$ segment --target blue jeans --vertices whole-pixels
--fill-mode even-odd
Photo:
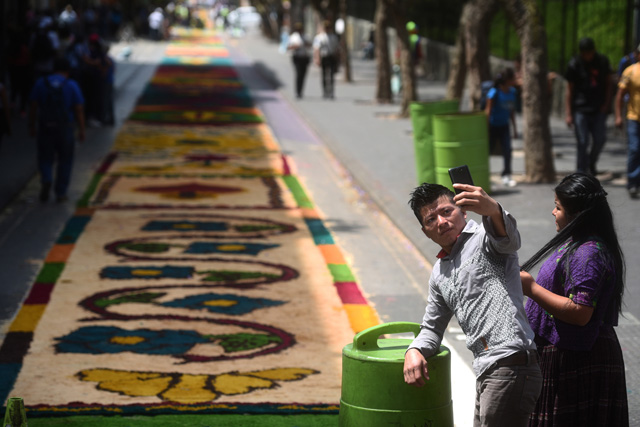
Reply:
[[[54,190],[57,196],[65,196],[70,182],[74,155],[74,143],[73,126],[67,126],[67,128],[59,132],[46,129],[41,127],[39,130],[37,140],[37,161],[43,187],[49,186],[54,182],[53,173],[54,163],[57,163]]]
[[[574,126],[577,143],[577,172],[593,173],[598,159],[606,140],[606,114],[601,112],[589,113],[576,112],[574,115]],[[593,142],[589,153],[589,138],[590,134]]]
[[[509,131],[509,124],[502,126],[490,126],[489,129],[490,152],[493,151],[496,141],[500,141],[504,163],[504,167],[502,172],[502,176],[513,174],[511,168],[512,150],[511,137]]]
[[[631,120],[627,120],[628,150],[627,173],[627,188],[640,187],[640,121]]]

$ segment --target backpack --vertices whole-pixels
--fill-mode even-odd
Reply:
[[[319,49],[319,53],[321,57],[335,56],[336,52],[336,48],[337,48],[335,40],[331,38],[331,35],[325,33],[324,37],[320,37]]]
[[[63,80],[59,86],[53,86],[47,77],[43,78],[46,89],[46,93],[44,97],[44,102],[39,106],[39,120],[41,125],[48,131],[61,131],[67,128],[70,124],[70,118],[66,107],[63,89],[68,79]]]
[[[329,46],[328,41],[322,40],[319,47],[319,53],[321,57],[326,57],[330,55]]]
[[[494,87],[494,81],[490,80],[486,80],[488,81],[483,81],[481,84],[481,94],[479,102],[481,112],[482,111],[484,111],[486,107],[487,103],[487,96],[490,89]]]
[[[619,76],[621,76],[624,70],[631,65],[632,65],[636,62],[633,53],[631,53],[626,55],[620,60],[618,68],[618,72]]]

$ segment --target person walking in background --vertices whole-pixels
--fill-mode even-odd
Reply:
[[[321,31],[315,36],[313,41],[314,59],[315,64],[321,67],[321,79],[323,94],[323,98],[334,99],[334,75],[337,71],[339,56],[339,41],[329,21],[324,21]]]
[[[148,19],[148,23],[150,31],[150,35],[151,39],[156,41],[161,40],[163,34],[162,30],[164,18],[162,8],[157,7],[149,16]]]
[[[565,76],[568,83],[566,94],[566,122],[569,127],[574,128],[577,141],[577,171],[597,174],[597,163],[599,156],[606,141],[606,116],[609,110],[612,97],[611,78],[611,70],[608,58],[597,52],[594,40],[587,37],[579,40],[579,54],[569,61]],[[589,152],[589,139],[591,135],[592,141],[591,149]]]
[[[441,247],[429,281],[429,297],[420,332],[405,354],[404,377],[406,384],[421,386],[430,378],[426,359],[437,352],[450,319],[455,314],[466,337],[467,348],[474,354],[473,369],[477,377],[474,426],[517,427],[526,425],[540,393],[542,382],[533,332],[525,315],[517,251],[520,247],[520,238],[515,219],[480,187],[462,184],[453,185],[461,193],[457,195],[441,185],[424,183],[413,191],[409,203],[426,236]],[[482,224],[466,220],[466,210],[482,215]]]
[[[103,43],[98,34],[94,33],[89,36],[88,50],[87,54],[84,58],[83,79],[85,83],[83,86],[83,93],[86,100],[85,111],[88,124],[93,127],[99,127],[103,124],[104,84],[105,77],[108,69],[108,63],[104,49]]]
[[[626,112],[627,124],[628,157],[627,162],[627,187],[630,197],[635,199],[639,197],[640,177],[640,63],[635,62],[624,70],[622,75],[618,84],[619,89],[616,96],[615,109],[615,123],[618,128],[623,128],[623,122],[622,115],[624,100],[628,99]],[[636,57],[640,57],[640,44],[635,53]]]
[[[68,27],[70,29],[74,29],[77,23],[78,17],[71,4],[68,4],[63,11],[59,14],[59,21],[60,25]]]
[[[422,65],[422,39],[419,33],[419,29],[417,25],[414,21],[409,21],[406,25],[407,30],[409,38],[409,47],[411,55],[411,60],[417,76],[422,76],[424,73]],[[399,59],[399,49],[396,53]]]
[[[493,151],[496,141],[500,143],[504,164],[502,174],[502,181],[505,186],[513,187],[517,184],[512,178],[512,171],[511,167],[512,155],[512,145],[509,122],[513,128],[513,137],[517,139],[517,130],[515,118],[516,95],[516,90],[514,86],[516,82],[514,70],[511,68],[507,68],[497,75],[494,85],[487,93],[487,101],[485,109],[489,122],[489,133],[490,151]]]
[[[627,100],[626,123],[628,148],[627,169],[627,187],[630,197],[635,199],[639,197],[640,179],[640,63],[636,62],[640,54],[640,44],[635,51],[636,60],[624,70],[618,84],[619,89],[616,96],[615,109],[616,118],[615,123],[618,128],[623,128],[623,123],[622,114],[624,106],[624,101]]]
[[[618,316],[621,311],[625,273],[624,257],[620,247],[606,193],[597,178],[585,173],[574,173],[564,178],[555,189],[555,208],[552,213],[555,218],[557,235],[522,265],[521,276],[523,291],[529,298],[526,305],[526,314],[535,333],[544,381],[542,392],[530,421],[530,426],[609,426],[624,427],[629,425],[627,394],[623,356],[614,327],[618,325]],[[550,254],[542,265],[536,280],[527,272]]]
[[[31,137],[37,137],[37,159],[41,182],[40,200],[44,202],[48,201],[53,181],[53,165],[57,163],[54,192],[59,203],[68,200],[67,192],[70,181],[73,163],[75,140],[74,136],[75,122],[78,126],[78,141],[84,141],[85,126],[84,121],[84,99],[77,83],[69,78],[69,62],[62,57],[54,61],[54,71],[52,75],[40,78],[36,83],[31,94],[31,105],[29,113],[29,129]]]
[[[303,32],[303,24],[298,22],[294,24],[294,31],[290,36],[288,42],[287,50],[291,51],[291,56],[295,71],[295,85],[296,95],[299,100],[303,97],[304,85],[307,70],[311,59],[309,51],[310,44]]]

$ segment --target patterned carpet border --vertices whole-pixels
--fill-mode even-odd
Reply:
[[[285,405],[269,403],[252,404],[240,403],[213,404],[205,405],[200,404],[192,405],[172,405],[162,404],[140,405],[98,405],[79,403],[78,405],[58,406],[47,406],[43,405],[27,406],[28,417],[38,417],[67,416],[71,414],[99,416],[110,415],[137,415],[141,414],[152,415],[189,414],[195,413],[200,414],[230,414],[234,413],[251,414],[277,414],[282,415],[305,414],[336,414],[340,411],[337,405],[313,405],[289,404]]]

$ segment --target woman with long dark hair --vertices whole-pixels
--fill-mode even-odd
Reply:
[[[614,330],[621,310],[624,287],[624,257],[619,244],[606,192],[595,177],[582,173],[574,173],[564,178],[555,189],[555,208],[552,213],[555,218],[557,235],[522,266],[521,277],[524,294],[530,298],[526,304],[527,317],[535,333],[544,381],[543,388],[535,410],[530,417],[530,426],[629,426],[624,362],[621,348]],[[542,265],[536,280],[526,272],[548,256]]]

